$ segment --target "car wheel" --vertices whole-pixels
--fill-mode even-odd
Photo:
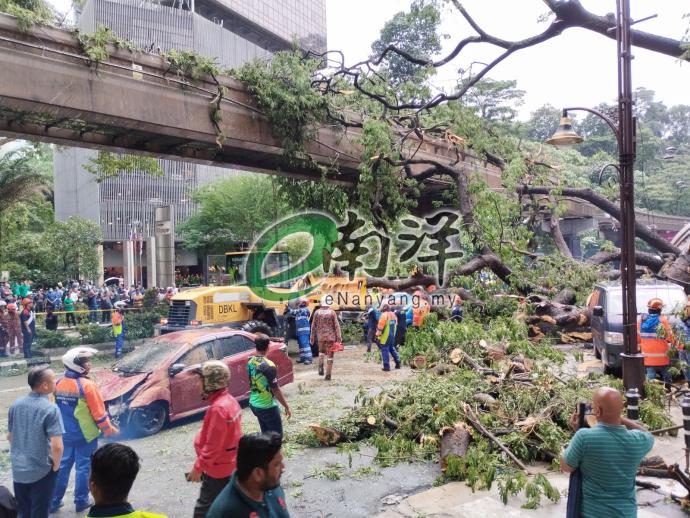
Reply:
[[[129,421],[129,428],[138,436],[149,436],[157,433],[162,429],[166,422],[168,414],[166,405],[160,402],[155,402],[144,407],[136,408],[132,410]]]
[[[251,320],[242,325],[242,330],[247,332],[254,333],[263,333],[269,336],[275,336],[273,328],[265,323],[261,321],[257,320]]]

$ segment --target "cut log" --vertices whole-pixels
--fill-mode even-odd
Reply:
[[[469,355],[463,351],[459,348],[455,348],[453,351],[460,355],[461,361],[465,363],[484,375],[497,375],[497,373],[491,369],[481,365]]]
[[[482,393],[478,393],[473,395],[473,400],[477,401],[483,406],[488,409],[492,409],[496,407],[497,403],[496,399],[488,394]]]
[[[427,359],[425,356],[420,355],[413,357],[410,361],[410,367],[413,369],[425,369],[427,366]]]
[[[341,432],[333,428],[327,427],[322,426],[317,424],[311,424],[307,425],[312,429],[317,438],[323,445],[328,446],[333,446],[337,444],[346,440],[346,436]]]
[[[646,482],[638,480],[636,480],[636,486],[642,489],[645,489],[656,490],[660,488],[660,486],[656,484],[650,482]]]
[[[453,364],[457,365],[462,362],[463,357],[462,356],[462,350],[458,348],[456,348],[451,351],[450,355],[450,359]]]
[[[640,463],[640,468],[662,469],[666,470],[668,467],[663,458],[657,455],[649,457],[644,457]]]
[[[664,469],[642,468],[642,467],[638,469],[637,475],[641,476],[661,478],[675,478],[670,474],[668,469]]]
[[[377,420],[375,416],[371,415],[369,415],[366,419],[367,424],[370,426],[375,426],[377,422]]]
[[[441,471],[445,472],[447,465],[447,460],[450,455],[460,458],[465,457],[469,445],[470,437],[469,431],[464,423],[460,422],[451,427],[444,427],[439,432],[441,439],[440,453],[441,463]]]
[[[455,369],[451,366],[446,364],[437,364],[433,369],[434,374],[439,375],[444,375],[448,373],[453,371]]]

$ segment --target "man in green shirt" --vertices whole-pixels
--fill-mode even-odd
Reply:
[[[594,427],[577,430],[561,459],[561,469],[568,474],[579,468],[582,475],[582,518],[633,518],[637,516],[637,508],[635,486],[635,478],[640,461],[652,449],[654,437],[636,422],[620,417],[623,409],[623,399],[617,390],[607,387],[601,387],[593,393],[592,410],[599,423]],[[577,412],[571,417],[571,426],[575,431],[577,427]]]
[[[284,492],[280,486],[280,478],[284,470],[283,457],[281,451],[282,441],[281,436],[274,432],[244,435],[239,442],[237,456],[237,468],[230,481],[215,499],[205,518],[289,518]]]
[[[256,355],[250,358],[247,365],[250,387],[250,394],[249,405],[252,412],[258,419],[262,433],[273,431],[282,436],[283,432],[280,412],[276,402],[276,398],[285,409],[286,418],[291,418],[290,408],[282,393],[277,380],[277,369],[275,364],[266,357],[269,347],[270,341],[269,337],[261,333],[257,333],[255,340]]]

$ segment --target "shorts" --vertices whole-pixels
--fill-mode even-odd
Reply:
[[[320,341],[318,342],[319,348],[319,352],[323,354],[328,354],[332,355],[332,353],[331,349],[334,343],[334,341]]]

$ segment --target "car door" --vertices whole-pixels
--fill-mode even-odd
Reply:
[[[292,362],[287,354],[286,344],[279,342],[272,342],[267,357],[276,365],[277,371],[277,377],[279,385],[284,385],[293,381],[294,377],[292,365]]]
[[[253,341],[242,335],[234,334],[226,337],[219,337],[214,343],[214,354],[215,358],[223,361],[227,364],[231,374],[230,385],[230,392],[236,399],[241,400],[249,397],[249,379],[247,371],[247,363],[249,358],[255,354],[255,347]]]
[[[203,362],[213,358],[213,354],[212,347],[213,341],[211,340],[203,343],[197,344],[180,356],[173,364],[181,364],[185,365],[184,369],[170,379],[171,399],[172,413],[177,414],[186,414],[206,408],[207,402],[202,399],[202,393],[203,387],[201,377],[197,371]]]

